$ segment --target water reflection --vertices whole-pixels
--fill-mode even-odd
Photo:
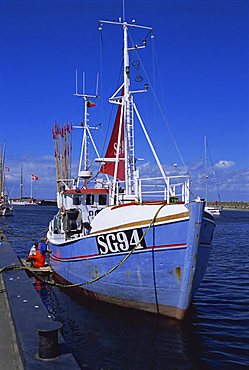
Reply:
[[[218,369],[244,370],[249,368],[249,294],[249,255],[248,250],[249,228],[249,212],[233,211],[224,211],[218,219],[214,237],[214,245],[209,264],[204,280],[196,295],[195,299],[185,320],[181,323],[168,319],[159,318],[153,315],[93,302],[89,300],[79,301],[70,295],[68,291],[62,291],[55,287],[47,286],[42,298],[50,313],[54,318],[64,324],[64,338],[71,347],[82,369],[101,370],[138,370],[191,369],[195,370]],[[0,219],[0,226],[12,244],[15,251],[20,257],[26,257],[33,242],[43,236],[49,222],[56,212],[56,207],[22,207],[16,208],[12,217]]]
[[[154,315],[87,300],[82,301],[64,292],[52,289],[50,313],[54,315],[56,320],[63,322],[64,326],[63,333],[67,343],[74,348],[74,353],[82,368],[94,369],[132,369],[136,370],[157,369],[209,369],[201,358],[201,338],[188,318],[182,323],[171,319],[163,318]],[[59,300],[57,294],[60,294]]]

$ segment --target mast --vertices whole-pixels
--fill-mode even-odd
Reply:
[[[3,162],[2,149],[0,146],[0,196],[4,195],[2,194],[3,192]]]
[[[20,179],[20,199],[24,198],[23,197],[23,165],[21,166]]]
[[[5,167],[5,159],[6,147],[6,143],[4,143],[3,150],[1,154],[1,161],[0,168],[1,175],[0,186],[0,191],[1,191],[0,195],[3,196],[6,189],[5,188],[6,185],[5,180],[5,175],[4,171]]]
[[[81,97],[84,101],[84,116],[83,125],[79,126],[74,126],[74,128],[79,128],[83,129],[80,157],[79,162],[77,182],[77,188],[81,177],[84,181],[84,187],[87,183],[87,180],[92,176],[92,172],[89,169],[89,161],[88,156],[89,151],[88,147],[89,145],[88,141],[90,136],[91,141],[93,141],[90,133],[90,129],[88,123],[89,119],[88,118],[89,115],[88,110],[91,106],[96,106],[88,99],[94,99],[98,98],[98,74],[97,79],[96,94],[92,95],[86,94],[84,90],[84,80],[83,83],[83,92],[78,94],[77,87],[77,69],[76,71],[76,88],[75,97]],[[96,148],[94,144],[95,152]],[[99,156],[98,151],[97,154]]]
[[[88,169],[88,137],[87,133],[88,119],[88,97],[86,94],[84,97],[83,95],[84,101],[84,113],[83,130],[83,134],[81,152],[78,171],[78,176],[80,176],[80,172],[82,168],[83,170],[83,171],[87,171]],[[83,167],[82,167],[82,163],[83,163]]]
[[[130,86],[130,72],[129,51],[145,48],[146,44],[144,41],[141,46],[135,45],[129,48],[128,43],[128,30],[130,27],[148,30],[151,31],[151,27],[137,25],[134,23],[130,24],[125,21],[122,22],[120,17],[120,22],[100,20],[99,30],[102,31],[102,24],[109,24],[123,26],[123,58],[124,62],[123,71],[123,84],[114,94],[109,100],[109,101],[118,105],[121,99],[123,120],[120,120],[120,125],[124,124],[125,168],[125,194],[129,196],[135,195],[136,189],[135,185],[136,173],[136,169],[134,145],[134,110],[133,93],[142,92],[146,92],[147,88],[137,91],[131,91]],[[116,164],[116,169],[118,166],[119,159],[119,154],[117,149]],[[123,86],[123,97],[118,94]],[[115,189],[116,177],[114,173],[114,187]]]
[[[124,69],[123,73],[124,79],[124,94],[122,103],[124,108],[124,126],[125,124],[124,130],[126,134],[125,137],[125,155],[126,189],[126,194],[131,196],[132,190],[132,186],[134,182],[135,164],[134,151],[132,151],[132,146],[134,149],[134,144],[132,139],[133,135],[134,129],[133,121],[131,120],[130,113],[132,109],[132,106],[130,98],[130,70],[128,48],[128,27],[125,21],[123,25],[124,37],[124,50],[123,48],[124,56]]]
[[[204,138],[204,159],[205,175],[205,193],[206,205],[208,201],[208,182],[207,165],[207,140],[205,135]]]

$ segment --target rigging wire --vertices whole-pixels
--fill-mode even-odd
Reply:
[[[101,96],[103,96],[102,91],[103,93],[103,47],[104,43],[102,31],[102,27],[99,27],[100,35],[100,86]],[[102,157],[107,140],[107,136],[109,131],[111,120],[111,116],[113,108],[113,105],[112,108],[110,116],[108,122],[107,128],[103,142],[102,148],[100,152],[101,154]],[[101,116],[103,120],[104,113],[103,104],[101,100],[101,108],[102,106],[101,112]],[[113,7],[114,7],[114,3],[113,2]],[[114,11],[114,9],[113,8],[113,13]],[[96,174],[95,178],[97,176]],[[99,174],[99,171],[98,172]]]
[[[114,104],[111,105],[111,110],[109,116],[107,128],[105,136],[103,142],[102,148],[100,152],[102,157],[103,157],[104,153],[104,149],[105,149],[109,131],[112,120],[114,107]],[[102,50],[101,51],[101,72],[100,79],[102,79],[103,73],[103,45],[102,28],[100,31],[101,37],[101,41],[100,46]],[[123,67],[123,58],[121,63],[118,76],[116,84],[116,90],[118,88],[119,82],[121,78],[121,75]],[[102,84],[101,85],[102,87]]]
[[[188,171],[184,161],[180,150],[176,141],[173,133],[169,124],[169,121],[167,115],[164,101],[163,100],[164,106],[164,110],[162,107],[156,95],[154,88],[152,86],[152,91],[154,98],[156,101],[163,118],[164,122],[165,122],[169,133],[173,143],[175,146],[182,163],[187,174],[188,172]],[[160,74],[160,70],[158,66],[158,61],[155,46],[154,38],[152,38],[152,50],[154,54],[155,58],[156,65],[159,72],[159,81],[163,80],[162,79]],[[143,65],[142,66],[142,67],[147,77],[147,78],[149,82],[149,79]]]
[[[155,93],[153,89],[152,89],[156,102],[157,100],[158,105],[167,127],[171,138],[175,146],[182,163],[185,171],[188,176],[190,177],[190,181],[193,188],[193,192],[191,188],[189,188],[190,193],[195,197],[196,190],[195,190],[193,181],[191,180],[191,176],[186,165],[184,161],[180,150],[176,141],[173,133],[170,127],[168,118],[166,112],[166,105],[164,99],[162,99],[164,107],[164,112],[162,109],[160,103],[155,95]],[[158,60],[156,50],[154,39],[154,37],[152,37],[152,50],[155,57],[155,60],[157,68],[159,75],[159,81],[162,81]]]
[[[156,116],[156,103],[154,99],[153,100],[153,119],[154,123],[155,143],[155,149],[157,152],[158,143],[157,138],[158,132],[158,128]],[[156,70],[155,66],[154,53],[152,56],[152,63],[153,71],[152,69],[153,86],[157,87],[156,86]],[[146,38],[147,38],[150,33],[153,31],[151,29]],[[154,175],[156,178],[156,173]],[[156,172],[156,167],[155,170]],[[156,164],[156,161],[155,162]]]
[[[185,169],[186,173],[188,173],[187,167],[186,166],[179,148],[177,144],[172,131],[169,125],[168,116],[167,118],[165,103],[163,100],[163,104],[164,105],[163,109],[156,95],[155,90],[153,87],[154,85],[151,83],[137,50],[134,51],[137,55],[138,61],[139,61],[146,76],[147,81],[148,81],[152,91],[154,97],[154,101],[156,102],[158,106],[164,121],[165,122],[172,141],[175,146],[179,156]],[[156,65],[159,75],[159,81],[163,80],[162,79],[160,74],[160,70],[158,66],[158,61],[156,55],[155,46],[153,41],[155,37],[151,37],[152,42],[153,60],[153,68],[154,74],[155,72],[155,65]],[[134,44],[130,34],[129,35],[132,43]],[[146,37],[153,31],[151,29],[150,31]],[[173,165],[173,163],[171,160],[171,164]],[[155,74],[154,75],[154,81],[155,79]]]
[[[219,201],[220,202],[221,202],[221,198],[218,185],[215,173],[213,164],[211,155],[208,143],[207,141],[208,156],[209,155],[211,167],[212,168],[212,172],[214,179],[214,181],[218,197]]]
[[[152,129],[154,128],[154,137],[153,141],[154,141],[155,150],[157,151],[157,128],[156,113],[155,100],[153,100],[153,117],[152,122],[153,122],[151,130]],[[140,76],[138,69],[140,68],[141,60],[137,49],[133,50],[134,53],[136,58],[132,63],[137,72],[137,75],[135,79],[136,82],[140,82],[137,78],[138,74]],[[143,93],[142,97],[143,103],[143,108],[145,112],[145,116],[149,117],[148,110],[148,102],[145,102],[145,97]],[[155,70],[154,66],[155,64],[153,62],[153,76],[154,86],[155,84]],[[128,33],[131,44],[135,45],[131,36],[129,31],[129,33]],[[152,31],[151,29],[143,40],[147,39],[147,38]],[[156,177],[156,169],[157,165],[154,168],[154,177]],[[165,153],[168,160],[171,162],[170,158],[168,157],[167,153]],[[155,166],[156,165],[156,159],[155,161]],[[141,82],[143,79],[142,77]]]
[[[151,88],[155,103],[156,103],[159,109],[163,119],[164,124],[165,123],[169,133],[171,139],[176,149],[181,161],[184,168],[185,173],[191,178],[190,174],[184,161],[180,150],[178,146],[172,131],[170,127],[168,118],[166,112],[166,108],[164,100],[163,101],[163,108],[159,100],[156,95],[155,90],[152,85],[149,78],[144,66],[139,55],[137,50],[135,50],[135,51],[137,58],[140,62],[142,68],[147,80],[148,81]],[[153,34],[151,37],[152,43],[153,61],[155,64],[157,68],[159,75],[159,81],[161,81],[162,80],[158,63],[158,61],[154,43],[153,41],[154,39]],[[195,197],[195,195],[191,189],[190,187],[189,189],[190,193]],[[132,43],[134,46],[134,43],[130,34],[129,32],[129,36]],[[171,159],[169,161],[174,168],[175,166]],[[148,33],[147,37],[148,37],[152,30]],[[192,186],[193,184],[194,183],[190,180]],[[193,189],[195,193],[196,193],[195,189]],[[154,63],[153,64],[154,67]]]

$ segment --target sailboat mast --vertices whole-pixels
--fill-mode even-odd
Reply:
[[[20,179],[20,199],[24,198],[23,197],[23,166],[21,166]]]
[[[6,147],[6,143],[4,143],[2,155],[1,162],[1,185],[0,187],[1,191],[1,195],[3,196],[5,191],[6,191],[5,173],[4,170],[5,172],[5,161]]]
[[[0,146],[0,196],[2,196],[3,190],[3,160],[2,153],[2,149]]]
[[[204,158],[205,174],[205,193],[206,191],[205,197],[206,203],[207,205],[208,199],[207,201],[208,193],[208,182],[207,165],[207,143],[206,136],[204,136]]]

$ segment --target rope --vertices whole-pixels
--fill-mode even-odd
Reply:
[[[136,248],[141,242],[145,237],[151,228],[155,221],[161,209],[167,204],[165,203],[159,207],[149,225],[140,239],[131,250],[120,262],[105,273],[89,281],[81,283],[73,284],[65,284],[57,283],[53,280],[50,281],[45,279],[41,276],[28,268],[20,265],[12,265],[4,267],[0,269],[0,274],[4,272],[4,271],[15,270],[26,270],[28,271],[38,279],[42,281],[46,284],[64,288],[70,288],[84,286],[89,285],[93,283],[102,279],[110,274],[123,264],[131,255],[135,250]]]
[[[30,270],[26,267],[21,265],[9,265],[11,266],[6,266],[0,269],[0,274],[6,271],[13,270]]]
[[[155,244],[155,229],[153,226],[153,240],[152,257],[153,273],[154,288],[155,294],[155,299],[157,311],[157,314],[159,314],[159,306],[158,301],[157,286],[156,282],[155,265],[155,256],[154,254],[155,250],[154,252]]]

